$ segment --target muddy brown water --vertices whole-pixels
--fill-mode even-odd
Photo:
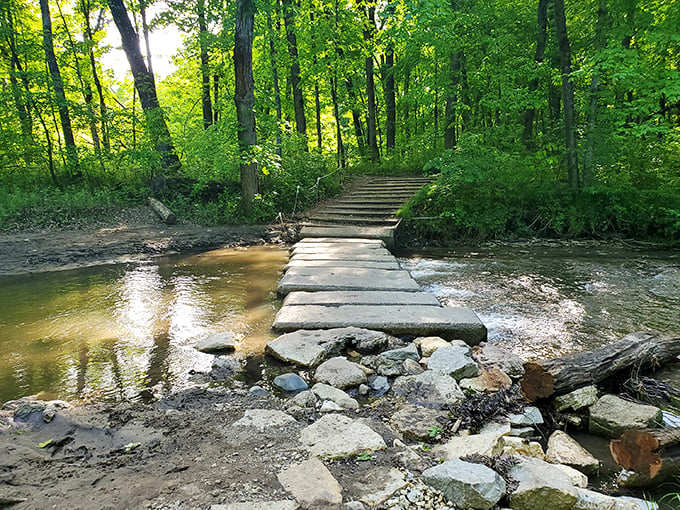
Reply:
[[[123,400],[136,397],[145,387],[163,390],[179,389],[188,383],[189,370],[208,371],[213,358],[192,348],[199,336],[230,329],[240,338],[236,356],[260,355],[266,342],[275,337],[269,328],[280,303],[274,293],[289,251],[275,246],[257,247],[216,250],[196,255],[178,255],[145,262],[0,278],[0,402],[42,392],[42,398]],[[488,327],[490,340],[509,347],[528,360],[591,348],[643,328],[667,333],[680,331],[680,251],[649,251],[603,245],[533,246],[529,244],[492,246],[402,254],[400,261],[426,290],[435,294],[445,305],[472,307]],[[255,381],[261,374],[260,357],[250,359]]]

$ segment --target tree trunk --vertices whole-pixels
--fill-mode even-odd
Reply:
[[[277,123],[276,126],[276,133],[277,153],[280,158],[282,156],[281,139],[282,110],[280,88],[277,64],[277,54],[274,42],[274,37],[270,36],[269,41],[270,56],[274,94],[276,114]],[[268,12],[267,17],[268,27],[271,35],[274,31],[271,20],[271,16]],[[277,33],[280,29],[280,26],[277,26]]]
[[[217,123],[219,119],[219,112],[218,108],[219,102],[219,75],[215,74],[213,77],[213,123]]]
[[[587,187],[592,185],[593,177],[593,168],[596,122],[598,97],[599,77],[599,71],[597,63],[593,70],[590,88],[590,103],[589,108],[588,131],[584,154],[583,177],[583,186]],[[606,0],[599,0],[598,16],[597,20],[594,47],[596,54],[604,48],[604,35],[607,17],[607,9]]]
[[[150,45],[150,33],[146,17],[146,12],[147,0],[140,0],[139,4],[139,8],[142,21],[142,30],[145,43],[147,67],[155,86],[155,78],[153,70],[152,61],[152,57]]]
[[[555,9],[555,15],[556,33],[560,56],[560,63],[562,78],[562,92],[567,170],[569,187],[576,190],[579,185],[579,171],[577,157],[577,147],[575,117],[574,86],[571,77],[571,55],[566,23],[564,0],[553,0]]]
[[[259,193],[258,170],[257,162],[253,158],[253,149],[257,142],[254,103],[254,87],[252,53],[255,6],[254,0],[238,0],[235,29],[234,63],[235,83],[235,94],[234,99],[237,113],[238,131],[238,140],[241,156],[240,170],[242,195],[246,212],[251,213],[253,197]]]
[[[669,429],[657,429],[627,430],[619,439],[610,441],[610,450],[615,461],[626,470],[634,471],[649,480],[650,484],[657,485],[680,474],[680,429],[676,428]]]
[[[81,0],[80,6],[84,21],[84,36],[88,49],[88,55],[93,81],[98,94],[102,143],[106,153],[110,152],[110,143],[108,131],[107,116],[107,109],[104,97],[103,88],[98,73],[93,48],[95,44],[92,31],[90,24],[90,7],[89,0]]]
[[[388,48],[385,57],[385,63],[383,75],[386,116],[385,132],[386,136],[386,148],[388,152],[395,148],[396,130],[396,104],[395,91],[394,68],[394,52],[392,48]]]
[[[354,80],[350,78],[345,80],[345,82],[351,105],[351,111],[355,136],[359,153],[363,159],[367,156],[366,142],[364,135],[363,128],[357,95],[354,86]]]
[[[365,59],[366,89],[367,105],[367,141],[370,154],[370,159],[373,163],[379,161],[380,157],[377,141],[377,119],[375,95],[374,70],[373,56],[371,51]],[[375,29],[375,9],[374,5],[368,5],[366,11],[367,21],[364,30],[364,40],[369,43],[373,36],[373,32]]]
[[[545,52],[547,37],[547,6],[548,0],[539,0],[537,12],[537,21],[538,27],[536,48],[534,60],[538,67],[543,61]],[[522,136],[522,141],[525,146],[528,146],[532,136],[534,117],[535,119],[535,107],[530,107],[525,111],[524,118],[524,128]],[[529,83],[529,90],[530,96],[537,91],[539,81],[536,76]]]
[[[447,98],[445,112],[446,123],[445,132],[445,149],[449,150],[455,148],[457,141],[456,131],[457,117],[458,88],[460,80],[460,65],[462,53],[457,50],[451,53],[449,60],[449,71],[450,89]]]
[[[303,136],[306,151],[308,150],[307,143],[306,122],[303,92],[301,86],[299,56],[294,24],[294,7],[291,0],[283,0],[284,16],[284,23],[289,53],[291,58],[290,75],[293,97],[293,102],[296,126],[297,132]]]
[[[135,85],[146,120],[149,136],[157,151],[160,155],[163,169],[170,172],[176,172],[180,166],[180,161],[175,153],[171,137],[161,108],[158,101],[153,74],[147,67],[142,56],[138,36],[131,24],[126,8],[122,0],[107,0],[115,23],[121,35],[122,45],[131,68]]]
[[[65,95],[63,82],[54,51],[53,42],[51,18],[49,7],[48,0],[39,0],[41,12],[43,32],[43,46],[58,108],[66,151],[68,172],[72,177],[76,174],[78,166],[78,159],[77,148],[75,144],[68,104]]]
[[[201,96],[203,120],[204,129],[208,129],[213,124],[213,115],[211,99],[211,89],[209,65],[208,43],[207,40],[208,31],[205,12],[205,0],[197,0],[197,14],[199,30],[200,61],[201,65],[201,77],[202,81]]]
[[[333,76],[331,78],[331,95],[333,106],[333,111],[336,124],[337,154],[337,162],[339,167],[342,168],[346,167],[344,144],[343,143],[339,108],[338,99],[338,94],[337,77]]]
[[[580,387],[601,382],[633,367],[641,369],[655,367],[671,361],[680,354],[680,337],[663,337],[650,333],[639,332],[630,334],[618,341],[587,352],[573,354],[554,359],[525,363],[525,373],[521,380],[522,393],[531,401],[569,392]]]

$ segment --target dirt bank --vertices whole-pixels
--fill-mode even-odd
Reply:
[[[21,274],[59,270],[127,261],[142,258],[185,251],[203,250],[212,248],[255,244],[281,241],[281,230],[261,225],[209,227],[186,223],[169,226],[162,223],[148,208],[140,206],[117,211],[107,223],[87,223],[77,228],[62,228],[0,233],[0,275]]]

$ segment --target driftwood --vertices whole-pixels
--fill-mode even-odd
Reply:
[[[641,369],[655,368],[675,359],[680,353],[680,337],[663,337],[650,333],[638,332],[630,334],[618,341],[586,352],[573,354],[553,359],[527,363],[524,365],[525,373],[521,380],[521,389],[526,398],[532,401],[571,391],[580,387],[604,381],[624,371],[628,371],[632,368]]]
[[[619,439],[610,441],[610,450],[615,461],[623,468],[637,473],[647,478],[662,481],[680,473],[680,428],[672,428],[670,429],[653,429],[627,430]]]
[[[152,197],[148,197],[148,204],[161,219],[164,222],[169,225],[176,223],[176,217],[174,213],[166,206],[162,202]]]

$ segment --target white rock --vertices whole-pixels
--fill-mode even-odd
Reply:
[[[316,422],[301,431],[300,441],[312,455],[324,458],[345,458],[358,455],[363,453],[386,449],[386,444],[380,435],[361,422],[339,414],[326,414]]]
[[[479,455],[492,456],[499,455],[503,449],[500,444],[501,434],[495,434],[479,434],[464,436],[456,436],[449,439],[445,444],[436,446],[432,451],[436,456],[445,460],[455,459],[469,455]]]
[[[599,467],[599,461],[577,442],[566,433],[562,431],[556,430],[550,437],[548,441],[546,455],[546,460],[551,463],[568,465],[586,474],[594,474]]]
[[[342,488],[322,462],[316,458],[311,458],[303,463],[291,466],[278,474],[277,478],[285,490],[292,495],[303,508],[331,508],[339,506],[342,502]]]
[[[276,410],[254,409],[247,409],[243,417],[232,424],[231,427],[238,427],[246,429],[255,429],[261,432],[270,428],[279,428],[296,422],[295,418],[284,412]]]
[[[531,406],[530,407],[526,407],[523,413],[513,414],[508,415],[508,418],[512,426],[530,426],[542,424],[545,422],[538,408]]]
[[[359,409],[359,403],[342,390],[323,383],[316,383],[311,390],[320,400],[331,401],[336,404],[342,409]]]
[[[365,372],[360,368],[358,364],[350,362],[345,357],[336,357],[328,360],[323,363],[316,369],[315,376],[316,381],[328,384],[337,388],[343,389],[349,387],[358,386],[367,382],[367,378]]]
[[[516,480],[519,484],[510,497],[510,507],[515,510],[570,510],[577,500],[577,492],[568,476],[556,466],[540,460],[528,457],[519,457],[520,461],[510,469],[509,475]]]
[[[202,339],[196,343],[195,348],[201,352],[210,353],[214,353],[228,351],[233,351],[235,348],[235,337],[233,332],[224,332],[220,333],[212,334]]]

